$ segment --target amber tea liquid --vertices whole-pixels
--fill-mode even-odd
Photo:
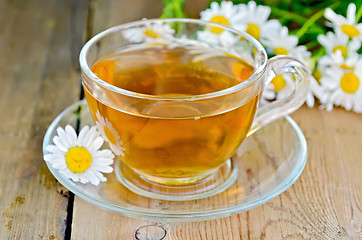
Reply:
[[[209,173],[218,168],[230,158],[237,147],[245,137],[251,125],[257,107],[259,92],[246,103],[228,111],[216,114],[202,115],[203,108],[208,109],[214,106],[200,104],[197,109],[176,102],[170,105],[155,105],[149,106],[145,103],[136,104],[127,111],[120,111],[118,106],[110,106],[103,104],[100,98],[114,96],[93,96],[85,85],[85,93],[92,116],[96,122],[100,115],[108,125],[103,126],[108,140],[123,151],[119,155],[120,159],[129,167],[140,173],[153,178],[179,179],[195,177],[203,173]],[[227,54],[217,53],[213,56],[202,57],[202,49],[198,51],[182,47],[171,47],[160,45],[139,47],[131,50],[119,50],[105,56],[92,66],[92,70],[97,76],[108,83],[123,89],[138,93],[168,97],[180,97],[210,93],[228,88],[240,83],[250,77],[254,70],[251,66]],[[198,60],[194,60],[197,51]],[[176,113],[180,117],[173,117]]]

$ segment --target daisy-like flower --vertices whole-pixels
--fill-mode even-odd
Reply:
[[[225,25],[238,29],[241,27],[240,22],[243,16],[239,14],[239,10],[237,6],[234,6],[232,2],[223,1],[220,5],[218,3],[214,2],[211,3],[210,8],[200,13],[201,19],[202,20],[208,21]],[[206,27],[205,31],[201,31],[197,32],[198,39],[207,42],[211,43],[230,42],[228,41],[234,42],[234,36],[231,32],[220,27],[212,26],[210,25]]]
[[[90,128],[86,126],[81,130],[78,137],[73,128],[69,124],[64,129],[58,126],[57,131],[58,135],[53,138],[54,145],[48,145],[45,150],[50,152],[44,155],[44,160],[50,163],[53,168],[58,169],[60,173],[76,182],[86,183],[90,182],[92,184],[97,185],[101,182],[105,182],[106,180],[102,173],[109,173],[113,171],[113,168],[109,165],[113,164],[114,155],[109,149],[99,150],[103,143],[103,139],[99,135],[95,127]]]
[[[347,58],[344,58],[342,52],[338,49],[335,53],[333,53],[323,56],[318,59],[318,68],[321,74],[320,78],[326,73],[327,69],[332,68],[340,68],[346,70],[353,70],[354,67],[359,58],[359,55],[355,52],[350,53]]]
[[[336,32],[340,31],[347,35],[350,39],[356,37],[361,39],[362,37],[362,23],[358,24],[356,22],[356,5],[352,3],[348,5],[347,14],[347,18],[346,18],[341,15],[335,13],[332,9],[328,8],[326,10],[324,14],[325,18],[329,20],[329,25],[335,28]]]
[[[264,43],[266,46],[268,53],[275,55],[288,55],[296,58],[304,63],[311,55],[311,54],[307,49],[305,46],[297,46],[298,42],[298,37],[293,35],[288,35],[288,28],[286,27],[282,27],[277,31],[276,31],[269,33],[267,37],[264,39]]]
[[[109,145],[111,149],[115,154],[119,156],[120,155],[124,156],[124,150],[126,150],[122,147],[122,143],[119,135],[107,118],[103,118],[99,112],[98,110],[96,113],[97,120],[96,121],[96,126],[101,135],[106,141]]]
[[[281,25],[278,20],[267,20],[269,16],[271,11],[270,7],[259,5],[258,7],[254,1],[249,1],[247,5],[243,4],[238,4],[239,10],[239,15],[242,16],[240,23],[241,27],[236,29],[245,31],[256,39],[261,41],[263,44],[263,39],[271,32],[276,31]]]
[[[231,45],[237,41],[239,40],[234,34],[227,30],[225,30],[219,35],[217,35],[207,30],[203,31],[198,31],[197,34],[197,39],[200,41],[213,45]]]
[[[358,67],[362,65],[362,58],[360,57],[354,64],[355,67],[351,67],[348,69],[344,69],[340,67],[334,66],[327,69],[325,73],[320,80],[322,88],[330,92],[321,101],[328,111],[332,110],[334,105],[339,106],[343,106],[347,110],[352,110],[358,113],[362,113],[362,69]]]
[[[239,22],[240,22],[243,16],[239,14],[238,9],[236,6],[234,6],[232,2],[223,1],[220,5],[218,3],[214,2],[211,3],[210,8],[200,13],[201,19],[202,20],[208,21],[225,25],[230,26],[235,28],[239,26]],[[208,26],[207,29],[211,32],[215,34],[221,34],[224,30],[223,28],[212,26]]]
[[[202,61],[206,59],[217,57],[226,57],[226,56],[242,60],[250,64],[253,62],[253,59],[250,47],[242,43],[238,39],[234,38],[235,42],[222,41],[217,45],[212,47],[203,45],[196,45],[188,47],[190,54],[194,55],[192,62],[197,62]]]
[[[186,35],[182,35],[181,37],[177,38],[173,38],[171,42],[169,42],[166,46],[168,49],[172,49],[180,47],[191,49],[198,47],[210,48],[210,45],[207,43],[203,42],[190,38]]]
[[[285,98],[286,97],[291,94],[293,89],[294,89],[294,81],[291,75],[289,74],[278,74],[280,75],[276,75],[268,85],[266,85],[263,93],[263,97],[268,100]]]
[[[265,87],[262,98],[264,102],[267,102],[267,100],[280,99],[284,98],[288,96],[291,94],[294,88],[294,81],[292,76],[288,74],[280,74],[273,78],[273,80]],[[318,83],[316,79],[314,77],[310,77],[310,82],[311,86],[310,90],[307,95],[306,99],[306,103],[309,108],[313,107],[315,103],[315,97],[316,97],[321,100],[323,92],[321,87]]]
[[[307,95],[306,102],[307,106],[311,108],[314,106],[315,102],[315,97],[321,100],[325,94],[325,92],[319,84],[317,80],[312,76],[311,75],[309,79],[310,83],[310,90]]]
[[[162,42],[162,40],[172,39],[175,32],[168,24],[157,22],[152,23],[146,22],[144,27],[131,28],[124,31],[123,34],[125,38],[129,41],[133,43],[137,43],[145,41],[158,42]]]
[[[361,46],[361,41],[356,38],[352,39],[349,43],[349,37],[337,31],[336,33],[328,32],[327,35],[319,35],[318,38],[319,43],[323,45],[325,48],[327,53],[334,53],[339,50],[340,51],[341,51],[343,57],[345,58],[349,55],[356,52]]]

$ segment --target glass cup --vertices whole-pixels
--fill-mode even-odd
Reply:
[[[118,180],[132,191],[148,197],[171,200],[184,200],[202,198],[221,192],[226,189],[234,182],[238,175],[232,155],[245,138],[269,122],[291,113],[300,107],[305,101],[309,85],[309,72],[302,63],[288,56],[279,56],[268,59],[266,52],[260,43],[245,32],[235,30],[224,25],[192,19],[153,19],[120,25],[109,29],[97,35],[87,42],[80,53],[80,63],[85,94],[90,111],[100,133],[120,160],[115,169]],[[292,89],[287,96],[264,106],[259,106],[264,86],[279,74],[292,75]]]

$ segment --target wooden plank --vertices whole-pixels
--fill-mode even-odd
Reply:
[[[0,71],[1,75],[0,102],[1,121],[0,130],[0,177],[1,181],[0,190],[0,233],[1,239],[63,239],[66,225],[68,198],[68,191],[57,182],[46,167],[42,157],[42,142],[46,129],[54,118],[66,107],[77,100],[79,96],[79,74],[71,68],[70,34],[69,30],[70,22],[70,7],[67,1],[58,1],[54,0],[44,1],[40,0],[26,1],[1,1],[0,34]]]
[[[132,21],[140,20],[144,18],[158,18],[162,13],[162,6],[161,1],[157,0],[150,0],[114,1],[110,0],[100,1],[91,0],[90,5],[93,16],[92,17],[93,21],[90,22],[91,27],[90,31],[90,35],[93,36],[98,33],[106,29],[116,25]],[[208,1],[206,0],[186,0],[185,3],[184,10],[190,18],[199,18],[199,12],[206,8]]]
[[[90,33],[90,37],[98,33],[116,25],[132,21],[140,20],[144,18],[155,18],[159,17],[162,13],[162,6],[161,1],[157,0],[135,0],[129,1],[123,0],[117,1],[109,0],[99,1],[91,0],[90,5],[90,10],[93,15],[90,20],[89,24],[91,24]]]
[[[77,198],[74,205],[73,233],[74,239],[79,239],[83,236],[95,236],[95,239],[101,238],[106,239],[132,239],[138,229],[143,226],[154,225],[160,226],[167,231],[166,239],[359,239],[361,235],[362,219],[361,204],[362,194],[360,169],[362,164],[359,157],[362,129],[362,119],[360,115],[337,109],[330,113],[304,107],[293,115],[307,137],[309,153],[308,162],[304,171],[299,180],[285,192],[268,203],[244,213],[229,217],[215,220],[191,223],[154,223],[147,221],[128,218],[97,208]],[[340,124],[348,120],[348,124]],[[345,143],[360,143],[346,145]],[[90,223],[89,219],[93,219]]]
[[[308,162],[304,171],[299,180],[285,192],[269,202],[250,211],[229,217],[215,220],[190,223],[157,223],[124,217],[98,208],[75,196],[72,232],[72,239],[136,239],[137,231],[148,225],[152,225],[166,230],[166,239],[333,239],[358,239],[362,237],[362,217],[361,208],[362,191],[360,183],[362,179],[360,172],[362,162],[359,155],[362,142],[362,119],[360,115],[337,109],[330,113],[304,107],[292,116],[298,123],[308,139]],[[93,20],[91,22],[92,27],[90,35],[97,33],[110,26],[144,17],[157,17],[160,13],[150,0],[138,0],[131,3],[124,1],[108,1],[92,1]],[[159,233],[157,228],[142,236],[152,240],[154,235]]]

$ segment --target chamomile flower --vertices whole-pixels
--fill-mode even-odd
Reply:
[[[275,55],[288,55],[296,58],[304,63],[306,58],[307,60],[311,55],[311,54],[307,49],[305,46],[297,46],[298,42],[298,37],[293,35],[288,35],[288,28],[286,27],[282,27],[277,31],[276,31],[269,33],[267,37],[264,39],[264,43],[266,46],[268,53]]]
[[[197,39],[200,41],[213,45],[231,45],[237,41],[238,41],[237,37],[234,34],[227,30],[223,31],[224,32],[218,35],[217,35],[207,30],[203,31],[198,31],[197,34]]]
[[[54,145],[48,145],[45,150],[50,152],[44,155],[44,160],[50,163],[53,168],[58,169],[60,173],[76,182],[86,183],[90,182],[92,184],[97,185],[101,182],[105,182],[106,180],[102,173],[109,173],[113,171],[113,168],[109,165],[113,164],[114,155],[109,149],[100,150],[100,148],[103,144],[103,139],[99,135],[95,127],[90,128],[87,126],[83,127],[78,136],[73,128],[69,124],[64,129],[58,126],[57,131],[58,135],[53,138]]]
[[[271,11],[270,7],[259,5],[258,7],[254,1],[249,1],[247,5],[245,4],[238,4],[239,10],[239,15],[242,16],[240,23],[241,27],[236,29],[244,31],[256,39],[261,41],[263,44],[263,38],[271,32],[275,31],[281,26],[278,20],[267,20],[269,16]]]
[[[311,86],[311,90],[314,96],[320,100],[322,104],[322,108],[326,107],[326,103],[331,93],[330,89],[327,88],[326,79],[330,79],[330,69],[341,69],[345,71],[350,71],[354,69],[359,58],[359,55],[353,51],[347,58],[342,57],[342,51],[338,50],[334,53],[331,53],[327,55],[323,56],[318,59],[318,63],[317,67],[314,72],[313,77],[311,77],[310,82]],[[332,110],[333,106],[333,103],[328,105],[327,110]],[[324,84],[321,85],[322,79]]]
[[[210,8],[200,13],[201,19],[202,20],[208,21],[225,25],[232,27],[236,29],[240,29],[240,22],[243,16],[239,14],[239,10],[237,6],[235,6],[230,2],[223,1],[220,5],[218,3],[214,2],[211,3]],[[198,39],[206,42],[215,43],[219,43],[223,41],[233,41],[234,36],[231,32],[220,27],[210,25],[206,27],[205,31],[201,31],[197,32]]]
[[[311,75],[309,79],[310,83],[310,89],[307,95],[306,102],[307,106],[311,108],[314,106],[315,102],[315,97],[321,100],[325,94],[325,90],[324,92],[323,89],[319,84],[317,80],[312,76]]]
[[[201,19],[201,20],[208,21],[225,25],[230,26],[234,28],[237,28],[243,16],[239,14],[238,7],[234,6],[232,2],[228,2],[224,1],[219,5],[218,3],[214,2],[211,3],[210,8],[200,13]],[[215,34],[220,34],[225,31],[224,30],[223,28],[213,26],[209,26],[208,28],[207,26],[208,32],[209,31]]]
[[[167,24],[159,22],[152,22],[154,23],[145,22],[145,26],[143,27],[132,28],[128,29],[123,32],[124,37],[129,41],[133,43],[137,43],[145,41],[149,41],[154,42],[154,41],[161,42],[165,40],[173,38],[173,35],[175,31]]]
[[[334,53],[339,50],[341,51],[343,57],[345,58],[349,55],[356,52],[361,46],[361,41],[355,38],[353,39],[349,42],[349,38],[348,36],[343,34],[338,31],[337,33],[328,32],[327,35],[319,35],[318,38],[319,43],[325,47],[327,54]]]
[[[358,61],[359,55],[355,52],[351,53],[347,58],[344,58],[342,52],[338,50],[334,53],[333,53],[323,56],[318,59],[318,69],[320,70],[320,74],[323,76],[329,68],[339,68],[347,70],[352,70],[355,66],[356,62]]]
[[[335,28],[336,32],[340,31],[347,35],[350,39],[356,37],[360,39],[362,38],[362,23],[358,24],[356,22],[356,5],[352,3],[348,5],[347,14],[347,18],[346,18],[341,15],[335,13],[332,9],[328,8],[325,11],[324,16],[330,21],[329,25]]]
[[[124,150],[126,150],[122,147],[122,143],[119,135],[107,118],[103,118],[99,112],[98,110],[96,113],[97,120],[96,121],[96,126],[101,135],[106,141],[109,145],[111,149],[115,154],[119,156],[120,155],[124,156]]]
[[[182,35],[181,37],[177,38],[173,38],[171,42],[170,42],[165,46],[169,49],[174,49],[180,47],[189,49],[198,48],[210,48],[210,45],[207,43],[196,40],[186,35]]]
[[[321,86],[330,93],[322,99],[322,103],[328,110],[332,110],[333,105],[338,106],[343,106],[347,110],[352,110],[358,113],[362,113],[362,87],[361,83],[362,79],[362,69],[358,67],[350,67],[350,69],[344,69],[338,66],[334,66],[327,69],[325,74],[321,79]],[[354,66],[362,66],[362,58],[360,57],[354,64]]]
[[[268,85],[266,85],[263,93],[263,97],[268,100],[275,99],[281,99],[286,97],[289,96],[294,88],[294,81],[291,75],[289,74],[278,74],[280,75],[276,75]]]
[[[241,42],[236,38],[234,43],[222,41],[218,46],[209,47],[211,46],[204,47],[206,46],[197,46],[189,47],[189,53],[193,55],[192,62],[198,62],[203,61],[210,58],[221,57],[229,57],[241,60],[251,65],[254,59],[252,55],[252,49]]]

